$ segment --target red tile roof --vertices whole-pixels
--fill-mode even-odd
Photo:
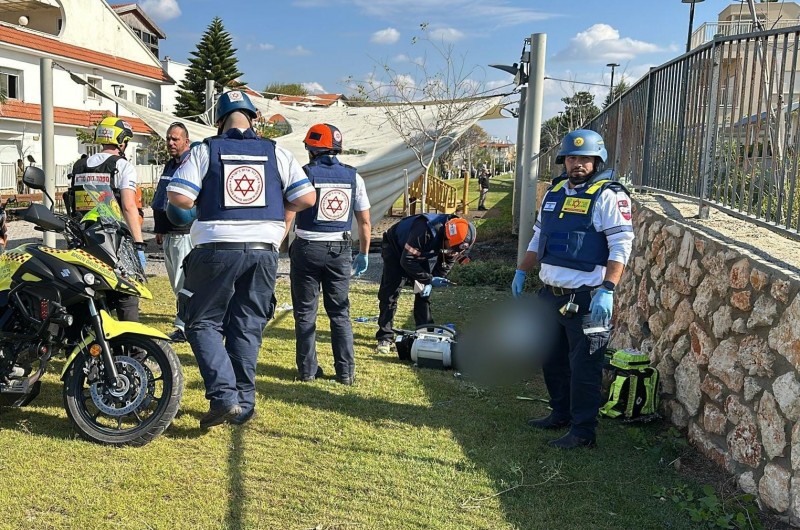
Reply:
[[[105,116],[111,115],[110,111],[87,111],[76,109],[60,107],[54,107],[54,123],[61,125],[72,125],[82,127],[92,127],[102,120]],[[11,119],[16,119],[37,122],[41,122],[41,108],[40,104],[27,103],[10,99],[0,107],[0,117]],[[147,134],[155,132],[139,118],[128,116],[119,116],[130,124],[134,133]]]
[[[57,39],[17,29],[4,25],[0,25],[0,43],[5,43],[93,64],[169,83],[176,82],[159,66],[149,65],[91,50],[62,42]]]

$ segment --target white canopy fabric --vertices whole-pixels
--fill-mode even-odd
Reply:
[[[370,213],[373,222],[378,222],[406,187],[405,171],[408,171],[409,183],[422,174],[422,169],[414,153],[390,125],[384,107],[334,107],[322,108],[292,107],[283,105],[274,100],[252,97],[253,102],[266,119],[280,113],[292,127],[292,133],[275,139],[278,145],[290,150],[302,164],[308,159],[302,142],[309,127],[316,123],[329,123],[341,129],[344,150],[356,149],[366,154],[339,156],[342,161],[357,168],[364,180],[371,205]],[[217,134],[215,129],[126,101],[104,93],[103,96],[113,100],[141,119],[160,135],[164,135],[169,125],[176,121],[185,124],[193,141]],[[472,100],[458,128],[439,141],[436,154],[437,158],[447,151],[454,141],[500,102],[501,95]],[[426,104],[419,113],[427,123],[435,123],[435,103]],[[431,154],[434,143],[430,142],[424,148],[426,160]]]

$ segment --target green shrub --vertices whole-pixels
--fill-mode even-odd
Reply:
[[[449,279],[459,285],[470,286],[493,286],[497,288],[510,290],[517,265],[513,261],[497,260],[476,260],[464,265],[456,265],[448,276]],[[531,292],[536,290],[541,284],[538,278],[538,271],[530,272],[526,279],[525,290]]]

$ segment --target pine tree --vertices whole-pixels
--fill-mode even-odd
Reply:
[[[222,20],[216,16],[206,30],[196,50],[191,52],[190,64],[185,77],[178,89],[176,109],[176,115],[180,117],[195,116],[201,114],[205,111],[205,79],[214,79],[217,93],[221,92],[223,87],[234,88],[244,85],[237,80],[242,74],[238,69],[238,61],[235,55],[237,50],[232,47],[232,39],[230,35],[224,28]]]

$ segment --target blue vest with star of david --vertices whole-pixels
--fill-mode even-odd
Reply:
[[[350,231],[352,224],[353,204],[356,188],[356,168],[340,163],[335,156],[322,155],[317,157],[303,168],[309,180],[316,190],[317,194],[317,200],[314,206],[297,213],[296,220],[296,227],[301,230],[317,232],[337,232]]]
[[[241,130],[233,128],[220,135],[204,139],[209,148],[209,166],[202,182],[201,191],[196,201],[198,221],[282,221],[284,216],[282,184],[276,160],[275,143],[271,140],[259,138],[252,129]],[[226,184],[231,188],[227,191],[241,201],[235,205],[225,205],[226,168],[230,171],[242,166],[254,166],[259,166],[259,175],[254,176],[252,172],[243,172],[241,177],[231,177]],[[266,206],[249,206],[247,201],[263,188],[265,192]]]

